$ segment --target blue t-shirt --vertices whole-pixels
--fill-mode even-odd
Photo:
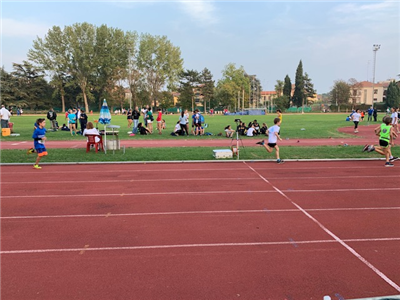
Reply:
[[[76,114],[72,113],[68,115],[69,123],[74,124],[76,123]]]
[[[38,127],[34,130],[32,137],[34,140],[34,148],[37,149],[44,148],[45,150],[44,140],[41,140],[41,138],[45,137],[46,131],[47,131],[46,128],[42,128]]]

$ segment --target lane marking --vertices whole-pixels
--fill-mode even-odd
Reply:
[[[215,194],[240,193],[276,193],[276,190],[253,190],[235,191],[230,190],[226,191],[205,191],[169,192],[159,192],[127,193],[123,195],[130,196],[144,196],[161,195],[159,196],[168,195],[184,195],[188,194],[193,195]],[[119,196],[122,194],[110,193],[112,194],[103,193],[101,194],[82,194],[60,195],[50,195],[46,194],[40,195],[10,195],[8,196],[3,194],[2,199],[29,198],[65,198],[88,197],[108,197]],[[331,192],[351,192],[360,191],[358,192],[366,191],[371,192],[400,191],[400,187],[395,187],[391,188],[363,188],[359,189],[355,188],[350,189],[328,189],[306,190],[294,190],[290,189],[286,190],[281,190],[288,193],[300,193]]]
[[[83,249],[81,250],[79,254],[82,255],[83,255],[85,251],[89,248],[89,245],[85,245]]]
[[[390,285],[400,293],[400,286],[395,283],[382,272],[373,265],[357,252],[345,242],[328,229],[321,223],[304,209],[279,189],[275,186],[269,182],[269,180],[264,177],[258,172],[253,168],[245,162],[243,163],[248,166],[252,171],[259,175],[261,179],[271,186],[280,194],[287,200],[300,210],[300,211],[317,225],[324,231],[345,248],[352,254],[362,262],[369,268]]]
[[[32,254],[39,253],[62,252],[69,252],[92,251],[109,251],[130,250],[169,249],[192,248],[215,247],[240,247],[263,246],[286,245],[292,245],[292,241],[282,241],[280,242],[264,242],[242,243],[224,243],[202,244],[186,244],[164,245],[140,246],[111,247],[81,248],[66,248],[52,249],[18,250],[12,250],[0,251],[0,254]],[[400,241],[400,238],[376,238],[372,239],[345,239],[342,241],[349,242],[369,242],[392,241]],[[332,243],[337,244],[337,240],[309,240],[307,241],[296,241],[296,244],[300,245],[313,244],[327,244]]]
[[[144,193],[146,192],[140,193],[125,193],[126,196],[138,196],[169,195],[184,195],[188,194],[192,195],[196,194],[200,195],[209,194],[222,194],[251,193],[277,193],[273,190],[247,191],[235,191],[229,190],[227,191],[203,191],[195,192],[197,191],[177,192],[152,192]],[[103,193],[101,194],[82,194],[60,195],[24,195],[8,196],[2,195],[2,199],[29,198],[57,198],[64,197],[68,198],[85,197],[105,197],[120,196],[120,193],[115,193],[109,194]],[[379,190],[382,191],[382,189]]]
[[[111,212],[106,213],[106,217],[110,217],[143,216],[171,215],[179,215],[202,214],[235,214],[262,213],[291,212],[300,213],[299,209],[269,209],[265,208],[261,210],[233,210],[211,211],[192,211],[170,212],[154,212],[132,213],[111,214]],[[28,216],[4,216],[0,217],[0,219],[6,220],[7,219],[30,219],[53,218],[65,218],[100,217],[104,217],[104,214],[79,214],[75,215],[50,215]],[[314,212],[337,211],[359,211],[382,210],[400,210],[400,207],[372,207],[370,208],[343,208],[311,209],[304,209],[307,211]]]
[[[85,183],[113,183],[134,182],[164,182],[177,181],[181,182],[183,180],[180,178],[173,178],[169,179],[131,179],[109,180],[85,180]],[[227,179],[236,180],[251,180],[258,179],[257,177],[251,178],[248,177],[244,178],[239,178],[235,177],[229,178],[224,178],[218,177],[220,178],[185,178],[185,181],[226,181]],[[2,179],[2,184],[38,184],[39,181],[17,181],[19,182],[14,181],[4,182]],[[53,181],[40,181],[40,185],[41,184],[54,184],[58,185],[61,183]],[[71,183],[76,183],[76,181],[62,181],[66,184]],[[388,176],[381,176],[386,178]],[[376,178],[378,177],[373,177]]]
[[[281,169],[271,167],[258,167],[259,170],[263,170],[270,171],[273,169],[277,171],[284,170],[305,170],[309,171],[316,170],[342,169],[357,170],[365,170],[377,169],[381,170],[383,169],[381,165],[371,166],[360,166],[355,164],[349,166],[349,161],[340,161],[343,162],[343,166],[331,167],[315,167],[311,166],[311,164],[307,167],[285,167]],[[177,164],[177,168],[163,169],[163,171],[168,172],[182,172],[182,170],[193,171],[216,171],[223,172],[235,170],[245,171],[249,168],[234,167],[230,168],[190,168],[190,165],[199,165],[195,163],[188,162],[184,164]],[[129,170],[130,173],[136,172],[140,173],[147,172],[153,172],[159,170],[155,167],[154,169],[134,169],[122,168],[123,165],[119,165],[119,168],[115,170],[102,170],[102,174],[107,173],[120,173]],[[97,173],[97,170],[79,170],[78,173]],[[59,174],[59,171],[47,171],[43,170],[42,174]],[[246,163],[246,161],[240,161],[238,162],[235,161],[231,162],[224,163],[218,162],[212,162],[215,163],[221,163],[225,166],[229,163]],[[69,173],[76,174],[77,172],[75,169],[70,171],[66,170],[62,174]],[[13,171],[12,174],[26,174],[26,171]],[[1,169],[20,167],[18,166],[11,166],[4,165]],[[144,162],[139,164],[135,164],[135,168],[142,164],[148,166],[152,166],[152,164],[147,164]],[[319,163],[332,163],[331,161],[325,161],[316,162]],[[265,161],[260,161],[256,163],[265,165]],[[93,164],[87,164],[83,167],[91,166]],[[9,177],[8,171],[4,171]],[[293,163],[302,163],[301,161],[295,162]],[[80,163],[78,165],[83,165],[86,163]],[[73,169],[77,167],[76,165],[73,165]],[[21,168],[26,168],[26,166],[21,166]],[[182,165],[183,166],[188,167],[182,169]],[[208,163],[203,161],[200,163]],[[333,163],[341,163],[335,161]]]

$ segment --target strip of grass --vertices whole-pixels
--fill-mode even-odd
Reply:
[[[303,139],[308,138],[334,138],[345,137],[349,135],[338,132],[338,128],[347,126],[352,127],[352,122],[345,122],[346,114],[334,114],[336,113],[316,114],[311,113],[309,114],[284,114],[281,129],[281,134],[283,138],[299,138]],[[190,136],[184,138],[193,139],[225,139],[224,128],[229,124],[232,128],[236,128],[235,119],[239,118],[247,124],[256,119],[261,126],[264,122],[269,126],[273,125],[273,120],[277,114],[266,114],[268,115],[246,116],[232,116],[216,115],[212,117],[206,115],[205,120],[208,125],[205,131],[213,134],[205,137]],[[163,116],[167,124],[167,128],[160,136],[154,128],[155,134],[144,136],[138,135],[131,137],[127,134],[132,130],[127,125],[126,116],[120,115],[112,116],[112,124],[121,126],[119,136],[121,140],[134,139],[148,140],[163,139],[176,139],[177,137],[170,135],[179,118],[179,114]],[[32,141],[33,126],[37,118],[46,116],[36,115],[29,115],[27,116],[14,116],[11,121],[14,123],[14,132],[21,135],[17,137],[2,137],[1,140],[6,141]],[[84,137],[78,136],[72,137],[68,131],[48,132],[47,133],[48,140],[69,140],[84,139]],[[66,123],[63,115],[59,115],[58,119],[59,125]],[[98,115],[89,115],[89,122],[98,119]],[[368,125],[368,122],[361,122],[360,126]],[[104,129],[104,125],[99,124],[99,129]],[[49,121],[45,127],[50,128]],[[218,136],[219,132],[223,136]]]
[[[178,161],[203,160],[218,160],[213,157],[213,151],[215,147],[186,147],[182,148],[127,148],[124,155],[122,150],[115,151],[114,155],[111,150],[106,153],[97,153],[93,150],[86,154],[85,149],[49,149],[49,155],[43,158],[41,163],[62,162],[119,162]],[[358,146],[333,146],[301,147],[288,146],[286,147],[280,147],[282,159],[334,159],[369,158],[383,158],[376,153],[367,153],[361,151],[362,147]],[[36,154],[27,155],[26,150],[1,150],[1,163],[33,163],[36,158]],[[275,159],[275,153],[267,153],[263,147],[247,147],[240,150],[240,160]],[[393,148],[393,155],[400,156],[400,148]],[[237,160],[235,158],[228,160]]]

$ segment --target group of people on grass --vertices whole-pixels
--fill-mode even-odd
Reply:
[[[182,110],[178,120],[171,135],[178,136],[188,136],[189,134],[189,114],[188,110]],[[191,134],[197,136],[204,135],[204,130],[205,126],[204,121],[204,117],[203,117],[198,109],[195,109],[192,114],[191,121]]]
[[[140,111],[136,105],[135,109],[129,109],[127,112],[128,129],[133,125],[132,131],[129,136],[134,136],[137,134],[145,135],[149,134],[153,134],[153,127],[154,117],[151,109],[148,105]],[[156,119],[157,125],[156,129],[161,136],[163,130],[166,129],[166,123],[164,119],[162,119],[162,112],[161,108],[157,108],[157,115]],[[144,122],[139,122],[140,116],[142,116]]]

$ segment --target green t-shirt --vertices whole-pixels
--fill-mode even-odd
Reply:
[[[388,142],[390,141],[390,132],[391,126],[389,125],[387,125],[383,123],[382,125],[381,123],[380,139]]]

